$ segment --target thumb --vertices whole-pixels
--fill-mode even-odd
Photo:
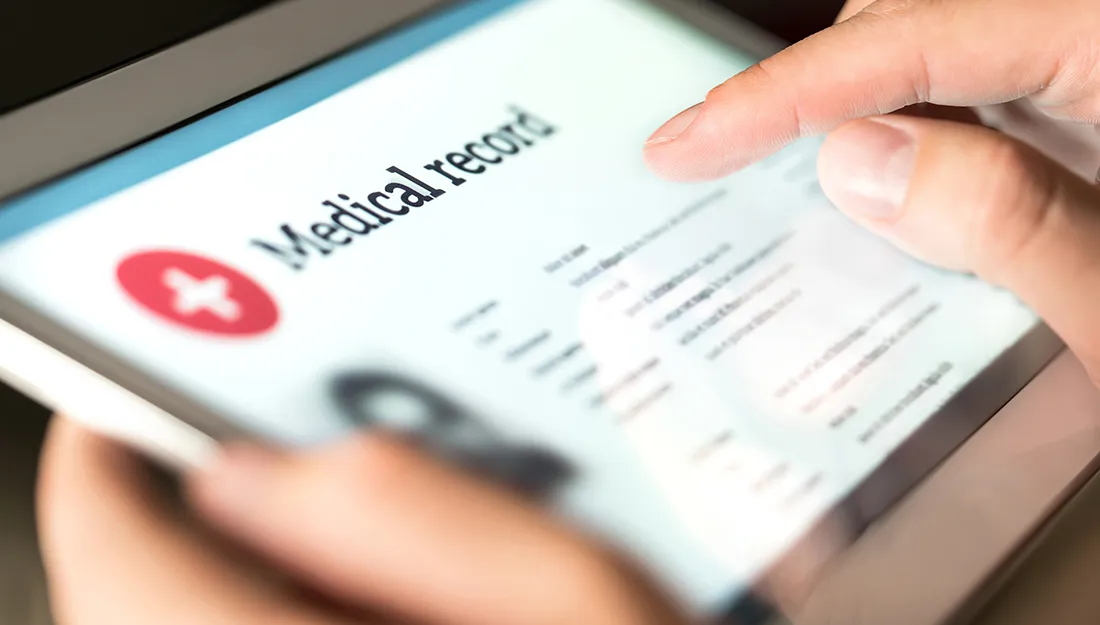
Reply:
[[[1100,191],[1031,148],[986,128],[893,115],[854,121],[838,129],[827,140],[818,163],[822,185],[835,204],[857,221],[923,259],[951,269],[969,271],[990,282],[1009,288],[1040,315],[1085,362],[1095,381],[1100,379],[1100,325],[1096,321],[1100,308]]]

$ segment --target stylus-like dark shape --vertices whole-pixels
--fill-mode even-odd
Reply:
[[[358,428],[379,428],[399,434],[426,448],[429,452],[534,498],[551,498],[572,479],[575,471],[568,461],[549,450],[508,440],[488,424],[468,410],[428,386],[400,375],[383,372],[362,372],[340,376],[333,384],[333,392],[337,403],[347,419]]]

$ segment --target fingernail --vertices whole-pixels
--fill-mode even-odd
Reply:
[[[837,206],[846,212],[874,219],[888,219],[898,215],[907,195],[910,181],[915,165],[917,148],[914,138],[903,130],[878,119],[867,119],[849,125],[836,132],[830,139],[822,155],[820,170],[821,184],[827,194]]]
[[[678,137],[693,123],[702,107],[702,103],[693,106],[680,113],[671,119],[658,129],[646,142],[646,147],[670,142],[674,140]]]
[[[280,459],[276,453],[257,446],[243,445],[223,448],[213,463],[192,480],[192,494],[204,511],[223,520],[231,519],[248,511],[265,490]]]

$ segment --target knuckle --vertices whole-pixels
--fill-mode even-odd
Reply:
[[[720,103],[727,97],[736,97],[735,92],[741,90],[766,88],[772,79],[764,65],[772,61],[768,59],[753,65],[711,89],[707,94],[705,100],[709,103],[716,101]]]
[[[762,60],[708,93],[707,103],[719,108],[736,107],[746,91],[762,93],[789,93],[791,84],[790,76],[790,67],[798,65],[797,60],[802,53],[793,47],[776,56]],[[814,133],[817,129],[809,127],[803,112],[802,99],[795,97],[783,97],[785,104],[775,109],[784,116],[785,127],[791,129],[789,139]]]

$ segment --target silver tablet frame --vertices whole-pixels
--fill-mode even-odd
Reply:
[[[968,613],[1004,567],[1096,470],[1100,447],[1100,396],[1080,366],[1046,327],[1039,327],[935,419],[942,428],[958,422],[958,441],[931,453],[943,455],[989,419],[986,424],[926,480],[930,467],[889,472],[885,497],[874,483],[856,493],[777,564],[758,586],[759,597],[803,623],[922,625],[948,622]],[[288,0],[0,118],[0,202],[159,135],[351,48],[448,2],[444,0]],[[180,395],[5,293],[0,293],[0,377],[52,408],[72,413],[180,467],[201,463],[218,439],[248,436],[191,398]],[[764,58],[782,47],[782,42],[726,12],[696,0],[651,0],[710,34]],[[904,470],[904,448],[891,461]]]

